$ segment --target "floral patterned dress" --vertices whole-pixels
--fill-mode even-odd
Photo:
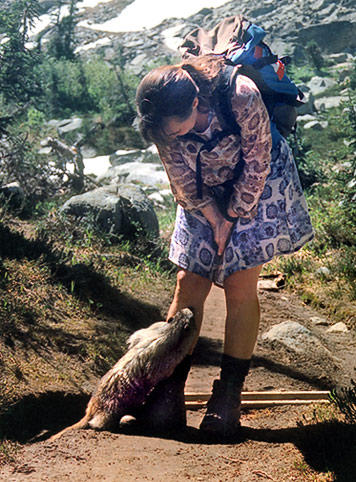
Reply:
[[[272,146],[272,142],[269,117],[257,87],[249,78],[239,75],[237,79],[231,101],[232,109],[242,133],[224,137],[211,152],[201,151],[201,166],[203,185],[203,196],[197,199],[196,171],[196,157],[201,144],[178,137],[166,152],[161,152],[161,159],[169,177],[172,191],[178,203],[176,223],[171,242],[169,259],[180,267],[210,279],[222,287],[224,279],[239,270],[251,268],[266,263],[277,255],[293,253],[313,238],[313,230],[293,157],[288,145],[282,137]],[[244,163],[241,175],[234,182],[229,208],[239,217],[232,230],[229,241],[222,256],[218,256],[211,226],[200,210],[215,201],[209,188],[235,178],[236,167],[242,158]],[[212,138],[216,132],[222,130],[216,113],[211,112],[208,126],[204,132],[198,132],[199,136],[207,140]]]

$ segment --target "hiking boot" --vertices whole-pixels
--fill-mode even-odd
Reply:
[[[213,393],[207,404],[206,413],[200,425],[200,430],[210,434],[225,438],[239,435],[240,431],[241,398],[242,384],[237,385],[229,381],[215,380],[213,384]]]

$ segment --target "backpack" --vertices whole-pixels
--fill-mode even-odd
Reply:
[[[271,126],[272,140],[274,145],[278,142],[281,134],[285,137],[291,133],[295,127],[297,115],[296,107],[302,105],[303,94],[289,78],[285,72],[285,66],[291,62],[291,58],[287,56],[279,59],[263,41],[266,33],[261,27],[249,22],[240,15],[225,18],[211,30],[196,28],[185,37],[180,47],[183,59],[209,54],[225,59],[225,66],[212,97],[213,105],[223,129],[210,140],[206,141],[196,134],[189,133],[181,137],[202,143],[196,159],[196,172],[197,198],[202,199],[202,180],[200,155],[203,150],[211,151],[223,137],[232,134],[240,133],[240,129],[232,112],[231,102],[232,90],[237,75],[244,75],[252,79],[258,87],[271,119]],[[210,188],[224,216],[230,220],[236,220],[227,215],[226,210],[227,202],[230,195],[232,182],[227,181],[224,185]],[[237,164],[234,183],[243,169],[243,159]]]
[[[285,73],[285,67],[292,61],[289,56],[279,57],[273,53],[267,44],[263,42],[266,33],[263,28],[249,22],[240,15],[225,18],[210,31],[201,28],[197,28],[188,34],[180,47],[183,59],[209,54],[224,58],[226,66],[217,89],[218,104],[223,115],[229,124],[232,120],[229,114],[229,105],[224,97],[229,97],[229,91],[233,87],[235,78],[230,78],[235,67],[240,66],[235,75],[241,74],[251,78],[258,87],[271,119],[281,134],[285,137],[290,134],[295,126],[297,115],[296,107],[302,105],[303,94]]]

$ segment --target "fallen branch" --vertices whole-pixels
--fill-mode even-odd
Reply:
[[[258,476],[266,478],[269,480],[271,480],[275,482],[275,479],[273,478],[265,472],[260,470],[256,470],[252,471],[252,473]]]

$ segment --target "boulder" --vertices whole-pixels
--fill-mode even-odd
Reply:
[[[95,158],[98,154],[97,155],[97,151],[93,146],[85,145],[81,147],[80,148],[80,152],[84,159],[85,158]]]
[[[81,118],[70,118],[72,119],[54,120],[50,120],[47,124],[48,126],[55,127],[60,135],[80,129],[82,127],[83,121]]]
[[[135,57],[133,59],[129,64],[128,62],[127,68],[132,72],[137,75],[142,75],[145,70],[146,65],[150,62],[151,59],[147,53],[140,53]]]
[[[110,163],[114,166],[124,164],[129,162],[133,162],[137,160],[141,160],[141,150],[127,150],[119,149],[109,156]]]
[[[159,235],[159,227],[157,217],[152,205],[142,189],[135,185],[123,184],[115,186],[107,186],[98,188],[86,193],[74,196],[67,201],[61,208],[61,213],[74,216],[89,223],[94,223],[95,227],[111,235],[120,236],[131,239],[139,237],[152,238],[157,238]]]
[[[329,324],[328,320],[325,318],[317,316],[313,316],[310,318],[310,322],[315,326],[328,326]]]
[[[347,333],[350,331],[344,322],[338,322],[330,327],[327,331],[327,333]]]
[[[23,205],[25,201],[25,194],[23,190],[20,186],[18,182],[13,182],[5,185],[0,186],[0,204],[7,204],[11,208],[16,209],[20,209]]]
[[[336,20],[307,26],[298,31],[298,43],[304,43],[305,45],[314,40],[322,50],[327,53],[337,53],[347,51],[347,50],[356,48],[356,23],[348,20]]]
[[[128,162],[134,162],[153,163],[161,164],[160,159],[158,155],[157,149],[154,145],[146,149],[126,150],[118,150],[110,155],[110,163],[114,166],[120,165],[124,164]]]
[[[315,274],[319,277],[323,278],[328,277],[332,274],[331,273],[330,269],[325,266],[321,266],[323,267],[319,267],[315,272]]]
[[[139,183],[139,184],[155,188],[161,188],[169,186],[168,176],[161,165],[151,163],[133,162],[129,162],[124,164],[111,167],[103,175],[98,178],[98,182],[115,184],[120,183]]]
[[[319,119],[315,116],[310,114],[306,114],[304,115],[299,115],[297,119],[298,123],[304,124],[309,122],[316,121]]]
[[[334,65],[330,70],[337,73],[338,75],[338,79],[339,83],[343,83],[348,80],[353,73],[354,71],[354,63],[352,62],[345,62],[345,63]]]
[[[336,81],[330,78],[317,76],[314,76],[307,84],[312,94],[315,96],[323,92],[329,88],[335,85],[336,85]]]
[[[351,56],[345,52],[340,52],[338,53],[329,55],[328,57],[330,61],[334,64],[340,64],[348,61],[352,56]]]
[[[334,383],[338,376],[339,368],[339,361],[315,334],[307,328],[299,323],[294,321],[286,321],[273,326],[268,332],[262,334],[262,346],[268,349],[273,361],[287,367],[298,376],[299,375],[305,374],[311,379],[321,381],[330,384]]]
[[[320,98],[315,100],[315,106],[318,111],[323,111],[332,108],[339,107],[342,102],[347,102],[348,98],[344,96],[333,96],[331,97],[326,97]]]
[[[316,130],[320,131],[328,127],[328,123],[327,121],[323,121],[313,120],[314,121],[310,121],[304,124],[304,129],[309,130]]]
[[[154,206],[159,207],[157,208],[163,209],[167,207],[167,205],[171,203],[173,199],[173,195],[170,189],[162,189],[164,190],[157,191],[152,193],[148,195],[148,198],[153,202]]]

